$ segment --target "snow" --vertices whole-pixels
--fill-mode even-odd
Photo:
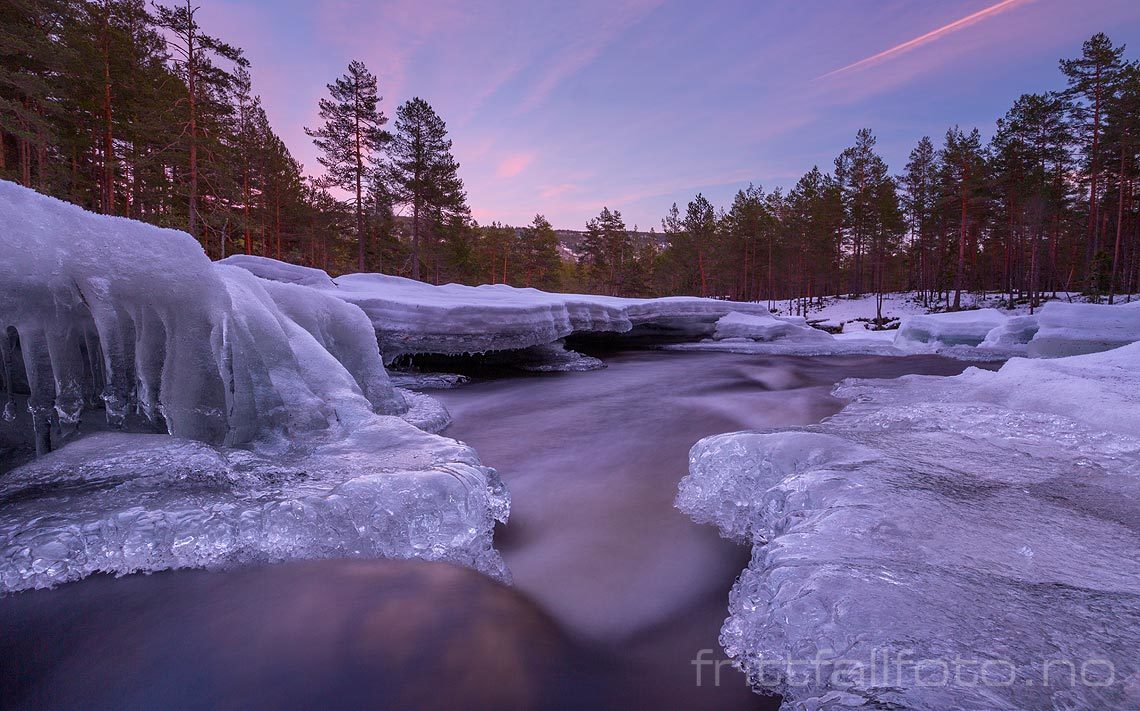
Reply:
[[[27,424],[41,458],[4,474],[0,482],[0,592],[49,586],[99,572],[126,573],[187,566],[218,567],[253,561],[332,556],[392,556],[455,560],[504,579],[508,575],[491,543],[492,524],[508,515],[508,499],[495,474],[465,445],[425,432],[442,430],[448,419],[446,408],[427,396],[394,389],[385,372],[372,323],[361,309],[338,297],[308,270],[244,258],[213,265],[190,235],[120,218],[100,216],[0,180],[0,325],[7,434]],[[280,281],[255,277],[251,263]],[[30,411],[32,418],[14,417],[18,405]],[[105,423],[95,422],[91,411],[104,409]]]
[[[895,338],[895,344],[903,347],[925,344],[935,346],[978,346],[986,339],[991,330],[1004,326],[1009,317],[995,309],[979,309],[975,310],[911,316],[902,319]]]
[[[724,536],[754,545],[752,561],[733,587],[721,640],[728,655],[744,668],[756,690],[783,694],[787,708],[825,708],[860,705],[908,708],[1126,708],[1140,703],[1134,681],[1140,667],[1140,369],[1140,343],[1111,351],[1055,360],[1014,358],[996,372],[971,369],[953,378],[910,376],[891,381],[845,381],[835,394],[851,403],[839,414],[817,426],[723,435],[702,440],[691,451],[689,476],[681,483],[676,505],[699,522],[716,524]]]

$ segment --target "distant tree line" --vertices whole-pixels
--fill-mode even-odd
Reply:
[[[725,209],[698,194],[683,209],[674,204],[650,240],[608,207],[589,221],[575,252],[562,251],[552,225],[540,214],[525,228],[472,221],[445,123],[426,101],[416,97],[397,107],[391,128],[375,76],[360,62],[352,62],[319,102],[320,125],[306,128],[319,150],[324,177],[310,179],[271,126],[252,82],[243,51],[203,31],[189,0],[149,5],[143,0],[0,0],[0,176],[97,211],[187,230],[214,259],[237,252],[263,255],[340,272],[378,271],[436,282],[496,283],[633,296],[689,294],[750,300],[798,299],[800,304],[829,295],[915,290],[930,304],[957,308],[963,291],[991,291],[1034,304],[1055,291],[1082,291],[1097,298],[1140,291],[1140,66],[1101,33],[1085,42],[1080,57],[1059,63],[1067,86],[1055,92],[1020,96],[985,142],[977,129],[952,128],[937,142],[923,136],[900,173],[892,175],[866,128],[826,171],[815,166],[789,190],[742,189]]]
[[[800,304],[829,295],[917,291],[928,305],[959,309],[963,290],[1005,293],[1009,302],[1024,301],[1036,306],[1045,295],[1074,290],[1112,302],[1117,294],[1140,291],[1140,196],[1136,191],[1140,168],[1140,63],[1124,60],[1124,50],[1099,33],[1084,43],[1081,57],[1059,62],[1068,86],[1054,93],[1021,95],[1001,120],[987,143],[977,129],[950,128],[937,146],[929,137],[920,138],[901,174],[893,175],[876,151],[876,138],[868,128],[860,131],[827,173],[815,166],[787,192],[751,186],[738,192],[728,210],[718,210],[700,193],[682,211],[675,203],[662,221],[665,248],[638,254],[613,236],[598,240],[578,261],[590,289],[625,294],[693,294],[749,300],[799,299]],[[615,214],[606,209],[593,221],[611,235]]]

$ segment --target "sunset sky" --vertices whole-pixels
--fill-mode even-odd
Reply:
[[[272,124],[309,171],[317,171],[316,152],[302,127],[317,125],[317,101],[352,59],[362,59],[379,77],[383,111],[393,118],[396,106],[414,95],[426,99],[447,122],[475,218],[524,224],[541,211],[559,228],[578,229],[604,205],[621,210],[630,226],[656,227],[672,201],[683,205],[699,190],[724,207],[746,183],[787,187],[814,164],[826,169],[861,127],[872,127],[893,171],[899,172],[911,147],[925,133],[938,139],[952,123],[981,128],[985,135],[1019,94],[1064,87],[1056,60],[1078,55],[1082,41],[1099,30],[1130,46],[1127,57],[1140,57],[1140,2],[1133,0],[752,0],[698,3],[678,0],[481,2],[469,0],[205,0],[199,18],[205,30],[244,48]]]

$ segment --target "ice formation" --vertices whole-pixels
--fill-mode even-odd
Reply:
[[[835,393],[851,402],[840,414],[817,426],[723,435],[702,440],[691,451],[690,474],[681,484],[677,505],[698,521],[717,525],[724,536],[753,544],[753,559],[733,589],[720,642],[758,690],[782,694],[788,708],[1116,708],[1140,706],[1140,424],[1140,343],[1115,350],[1057,360],[1013,359],[996,372],[971,369],[954,378],[910,376],[893,381],[846,381]]]
[[[465,445],[421,431],[445,426],[447,410],[429,397],[393,389],[383,366],[372,323],[361,309],[333,295],[310,270],[247,258],[214,265],[191,236],[121,218],[103,217],[0,180],[0,372],[6,395],[4,436],[27,425],[41,458],[0,478],[0,591],[50,585],[99,571],[122,573],[171,567],[334,555],[417,556],[458,560],[499,576],[506,575],[490,543],[493,520],[506,518],[507,499],[494,474]],[[90,411],[104,409],[106,423],[93,421]],[[248,265],[255,264],[274,280],[256,277]],[[161,433],[96,432],[103,429]]]
[[[311,272],[325,273],[261,258],[230,257],[225,262],[247,269],[263,278],[319,287],[363,309],[374,325],[385,360],[389,362],[404,354],[432,354],[455,355],[496,351],[516,351],[538,346],[556,345],[559,340],[576,333],[656,333],[684,336],[707,336],[713,333],[717,320],[733,311],[766,316],[769,310],[762,305],[691,297],[640,299],[574,294],[561,294],[503,285],[466,286],[455,284],[436,286],[405,278],[378,274],[350,274],[326,281]]]
[[[1108,307],[1092,304],[1050,302],[1045,305],[1037,316],[1039,328],[1029,345],[1029,354],[1041,357],[1057,357],[1102,351],[1140,340],[1140,302]]]
[[[908,316],[903,319],[896,334],[895,343],[902,346],[913,344],[928,344],[946,346],[979,346],[992,330],[1004,326],[1009,317],[994,308],[981,309],[923,315]]]
[[[738,338],[767,342],[775,341],[830,342],[834,340],[830,333],[808,326],[803,317],[775,317],[770,314],[743,314],[734,311],[717,321],[713,338],[719,340]]]

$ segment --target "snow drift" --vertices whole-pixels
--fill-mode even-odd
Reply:
[[[699,522],[716,524],[724,536],[754,545],[752,561],[733,587],[720,642],[758,690],[782,694],[788,708],[831,708],[863,705],[886,708],[1127,708],[1140,703],[1140,546],[1140,343],[1113,351],[1056,360],[1013,359],[996,372],[971,369],[953,378],[910,376],[891,381],[845,381],[835,394],[851,402],[840,414],[817,426],[710,437],[692,448],[689,475],[682,481],[676,505]]]
[[[495,475],[465,445],[421,431],[396,415],[426,427],[443,427],[447,413],[430,398],[394,390],[385,373],[371,320],[357,307],[307,283],[321,285],[309,269],[282,266],[273,276],[294,275],[292,283],[266,280],[230,264],[212,264],[190,235],[120,218],[98,216],[7,182],[0,182],[0,335],[7,436],[26,427],[42,458],[5,474],[0,483],[0,591],[52,585],[99,571],[122,573],[190,565],[213,566],[248,561],[336,555],[418,556],[456,560],[501,577],[507,575],[491,545],[492,521],[507,517],[507,498]],[[95,422],[90,414],[101,408],[106,422]]]

